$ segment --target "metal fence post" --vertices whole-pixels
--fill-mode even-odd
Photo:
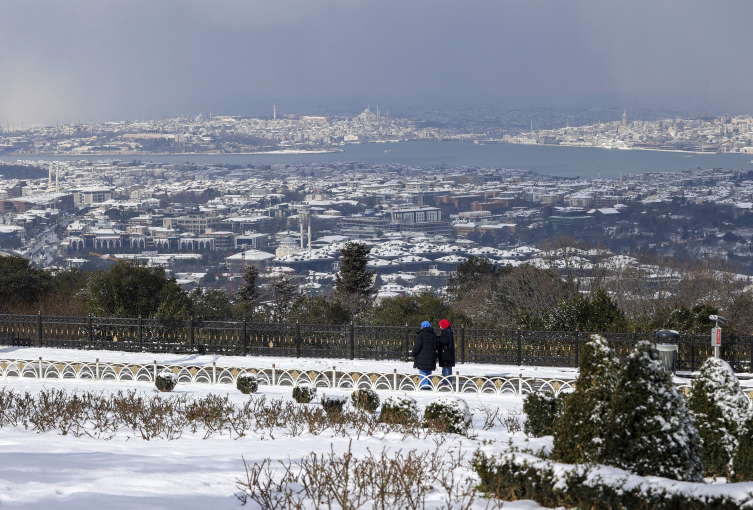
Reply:
[[[301,341],[300,330],[300,326],[298,321],[296,321],[295,329],[296,341],[296,357],[300,357]]]
[[[517,333],[517,365],[520,366],[522,365],[522,333],[519,327],[518,326]]]
[[[42,315],[40,310],[38,313],[38,346],[42,348]]]
[[[243,356],[247,356],[247,323],[246,318],[243,318],[242,335],[243,335],[242,342],[242,348]]]
[[[691,372],[695,371],[695,333],[694,333],[692,334],[691,335]]]
[[[90,312],[88,315],[88,339],[89,349],[93,349],[93,336],[92,319],[92,315]]]
[[[354,325],[352,321],[351,320],[350,327],[350,359],[352,360],[354,359],[355,349]]]
[[[575,340],[574,351],[575,367],[576,369],[579,365],[579,332],[576,328],[575,333]]]
[[[466,345],[465,338],[465,330],[464,326],[461,326],[461,332],[460,330],[461,336],[461,364],[464,364],[466,359],[465,350]]]
[[[409,328],[407,322],[405,325],[405,351],[406,361],[409,361],[411,357],[410,354],[411,351],[409,343]]]
[[[143,332],[142,321],[142,317],[141,314],[138,318],[138,329],[139,349],[141,351],[143,351]]]
[[[194,349],[194,325],[193,318],[192,316],[189,320],[190,334],[190,349],[192,353]]]

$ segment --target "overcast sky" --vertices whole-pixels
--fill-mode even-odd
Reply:
[[[381,108],[427,108],[496,105],[501,107],[575,105],[667,106],[753,114],[753,2],[668,0],[636,1],[423,1],[401,0],[355,1],[282,0],[144,1],[12,1],[0,0],[0,119],[4,122],[44,123],[155,118],[211,111],[215,113],[254,113],[277,101],[278,111],[291,112],[303,105],[320,108],[379,103]]]

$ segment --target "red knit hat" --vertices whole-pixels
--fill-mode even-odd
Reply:
[[[439,324],[440,328],[445,329],[451,326],[448,320],[444,319],[443,319],[439,321]]]

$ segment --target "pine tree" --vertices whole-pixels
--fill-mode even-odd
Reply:
[[[704,363],[697,378],[693,380],[688,406],[696,419],[698,431],[702,441],[702,458],[706,476],[729,477],[732,458],[738,445],[737,434],[748,412],[748,400],[742,391],[738,380],[728,363],[718,358],[709,358]]]
[[[269,286],[269,301],[271,309],[273,322],[282,322],[286,320],[290,309],[298,293],[298,287],[289,276],[279,276],[270,279]]]
[[[370,249],[363,243],[349,242],[340,250],[342,255],[340,263],[340,269],[336,276],[335,283],[337,295],[351,307],[360,310],[370,303],[377,291],[372,280],[376,272],[367,270],[368,256]]]
[[[641,476],[658,476],[687,481],[701,481],[703,473],[699,436],[694,419],[672,381],[672,375],[661,364],[657,350],[651,342],[643,341],[630,353],[622,369],[612,398],[611,415],[604,451],[605,463],[624,469]]]
[[[252,307],[252,308],[256,306],[260,298],[260,290],[257,286],[257,282],[259,275],[258,269],[254,265],[250,265],[245,268],[243,275],[243,281],[240,286],[236,295],[240,301]]]
[[[603,442],[610,419],[610,402],[616,385],[619,369],[617,357],[604,338],[598,335],[591,335],[582,347],[579,362],[579,373],[573,393],[564,397],[561,416],[556,420],[554,428],[554,442],[552,457],[562,462],[577,463],[598,462],[602,455]]]

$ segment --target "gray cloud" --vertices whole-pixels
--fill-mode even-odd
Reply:
[[[607,0],[575,2],[519,1],[356,1],[299,0],[253,1],[18,1],[0,1],[0,119],[39,123],[143,118],[183,113],[253,111],[268,103],[334,105],[365,100],[396,108],[423,104],[455,106],[492,103],[504,106],[619,103],[753,111],[751,94],[753,33],[747,25],[753,17],[753,4],[745,1],[699,2],[678,0],[613,2]]]

